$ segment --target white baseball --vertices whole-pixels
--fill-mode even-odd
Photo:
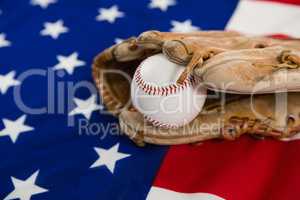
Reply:
[[[176,81],[185,68],[184,66],[181,66],[171,62],[162,54],[157,54],[144,60],[136,70],[131,86],[131,96],[134,107],[144,115],[145,119],[155,126],[170,128],[174,128],[182,126],[192,121],[200,112],[204,104],[206,97],[206,89],[198,85],[193,76],[189,76],[184,82],[183,84],[177,84]]]

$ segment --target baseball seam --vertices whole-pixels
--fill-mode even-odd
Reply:
[[[171,94],[174,94],[180,91],[181,90],[183,90],[189,86],[194,86],[196,82],[195,76],[191,75],[187,78],[186,78],[182,84],[178,84],[176,83],[165,86],[155,86],[148,83],[143,79],[141,72],[141,66],[139,66],[136,71],[135,77],[135,81],[140,89],[141,89],[147,94],[152,95],[167,96]]]
[[[171,94],[176,94],[176,93],[185,89],[189,86],[190,86],[194,87],[197,82],[199,81],[197,77],[196,79],[195,76],[191,75],[186,78],[182,84],[176,84],[178,83],[168,85],[166,86],[156,86],[149,84],[144,80],[142,75],[141,72],[141,64],[136,70],[134,79],[137,84],[138,87],[143,90],[146,94],[153,95],[163,96],[167,96]],[[145,120],[157,127],[174,129],[179,128],[179,126],[174,124],[163,123],[154,119],[148,115],[144,115]]]
[[[156,120],[147,115],[146,115],[143,117],[147,120],[146,121],[150,123],[156,127],[158,127],[168,129],[175,129],[180,127],[178,125],[163,123]]]

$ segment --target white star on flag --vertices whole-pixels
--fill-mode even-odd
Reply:
[[[31,5],[35,6],[39,6],[43,9],[45,9],[50,5],[48,4],[53,4],[57,2],[56,0],[31,0]]]
[[[81,60],[78,59],[78,55],[79,56],[77,52],[73,52],[71,55],[67,56],[59,55],[57,56],[57,60],[60,62],[54,66],[53,69],[55,70],[59,70],[63,69],[67,71],[68,74],[73,74],[75,68],[80,67],[85,65],[85,62]]]
[[[190,20],[186,20],[182,22],[177,21],[173,20],[174,21],[171,21],[172,26],[173,26],[170,31],[175,32],[181,32],[185,33],[188,32],[192,32],[200,30],[200,28],[192,25],[192,21]]]
[[[72,110],[69,114],[69,116],[71,116],[75,115],[80,114],[84,115],[86,119],[90,119],[92,112],[103,109],[103,106],[96,103],[97,96],[93,94],[88,99],[84,100],[78,98],[74,98],[74,101],[77,107]]]
[[[35,173],[31,175],[28,179],[24,180],[16,179],[18,178],[11,177],[13,185],[14,185],[14,190],[3,199],[6,200],[11,200],[15,199],[26,200],[30,200],[32,196],[38,194],[43,193],[48,191],[48,190],[37,185],[36,184],[37,177],[39,173],[39,171],[36,171]]]
[[[22,116],[15,120],[15,121],[7,119],[4,119],[2,120],[5,127],[4,129],[0,131],[0,136],[9,136],[14,144],[17,140],[17,139],[21,133],[28,132],[34,130],[34,128],[30,126],[24,124],[26,119],[26,115],[22,115]]]
[[[11,45],[11,42],[6,39],[6,35],[4,33],[0,33],[0,48],[3,47],[7,47]]]
[[[151,0],[150,5],[149,3],[149,8],[158,8],[162,11],[167,11],[167,10],[169,6],[173,6],[176,5],[176,1],[174,0]]]
[[[62,33],[66,33],[70,30],[68,28],[63,25],[63,20],[59,20],[55,22],[45,22],[44,25],[44,29],[39,33],[43,36],[50,36],[54,39],[57,39]]]
[[[0,92],[3,94],[5,94],[10,87],[20,85],[20,81],[19,81],[15,79],[14,79],[16,72],[14,71],[12,71],[5,75],[1,75],[0,73]]]
[[[115,5],[109,8],[100,8],[98,12],[99,12],[99,14],[96,18],[97,21],[106,21],[110,23],[114,23],[117,18],[120,18],[125,16],[125,14],[123,12],[119,11],[118,6]]]
[[[111,173],[114,173],[115,165],[116,167],[116,162],[132,155],[118,152],[119,147],[119,143],[118,143],[109,149],[98,148],[94,148],[97,153],[99,157],[91,166],[90,168],[105,166],[109,169]]]

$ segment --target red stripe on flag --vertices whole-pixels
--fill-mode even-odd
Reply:
[[[202,192],[214,194],[226,199],[234,200],[244,199],[242,200],[265,199],[279,200],[286,199],[299,199],[300,193],[299,187],[300,173],[299,167],[300,161],[300,141],[285,142],[270,140],[258,141],[248,137],[243,137],[236,141],[209,141],[199,146],[185,145],[171,147],[165,158],[154,184],[155,186],[183,193],[195,193]]]
[[[268,1],[280,3],[285,3],[289,4],[300,5],[300,0],[262,0],[264,1]]]

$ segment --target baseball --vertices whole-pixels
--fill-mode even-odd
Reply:
[[[162,54],[157,54],[146,59],[142,62],[135,72],[131,86],[131,97],[133,105],[137,110],[143,114],[146,120],[156,126],[168,128],[176,128],[184,125],[192,121],[200,112],[204,104],[206,97],[206,89],[200,86],[192,75],[190,76],[181,84],[176,83],[177,80],[182,72],[184,71],[185,67],[171,62]]]

